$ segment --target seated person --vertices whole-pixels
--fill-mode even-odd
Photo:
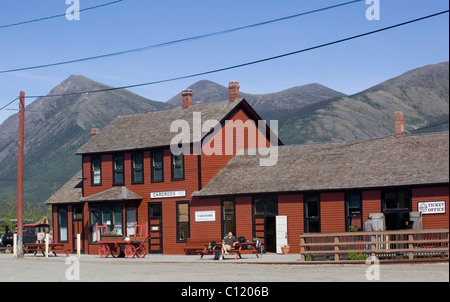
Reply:
[[[229,232],[228,235],[223,241],[221,253],[221,260],[223,260],[223,255],[228,253],[227,251],[231,249],[238,241],[238,240],[235,236],[234,237],[232,232]]]

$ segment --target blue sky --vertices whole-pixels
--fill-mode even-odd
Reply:
[[[365,11],[373,6],[363,1],[320,12],[248,29],[153,49],[89,61],[44,68],[12,72],[1,72],[7,70],[89,57],[143,47],[244,26],[323,8],[350,1],[249,0],[241,1],[198,0],[184,1],[125,0],[104,7],[80,12],[80,20],[69,21],[65,16],[16,26],[4,27],[9,24],[63,14],[73,5],[63,0],[0,0],[0,109],[12,101],[24,90],[27,96],[44,95],[72,74],[84,76],[96,81],[115,87],[158,81],[214,70],[288,53],[361,34],[446,10],[450,4],[443,0],[380,0],[380,20],[367,20]],[[166,101],[187,87],[200,80],[207,79],[227,87],[229,81],[239,81],[243,92],[258,94],[274,92],[311,83],[318,83],[347,94],[357,93],[414,68],[449,60],[449,13],[436,17],[354,40],[258,64],[197,77],[135,88],[130,90],[151,100]],[[0,111],[0,124],[17,110],[17,101]],[[78,0],[82,9],[115,1],[113,0]],[[35,99],[27,98],[26,106]]]

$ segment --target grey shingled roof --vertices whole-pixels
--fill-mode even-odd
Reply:
[[[66,183],[46,201],[45,204],[58,204],[75,203],[79,203],[82,196],[82,171],[79,171]]]
[[[107,201],[114,201],[137,200],[142,200],[142,197],[123,186],[119,187],[114,187],[110,189],[101,192],[81,199],[82,202],[86,202]]]
[[[212,196],[277,192],[292,192],[324,190],[389,187],[394,186],[432,184],[449,183],[449,132],[444,133],[381,139],[324,144],[279,146],[278,162],[275,166],[265,167],[259,165],[259,159],[268,157],[251,155],[236,155],[228,163],[200,192],[194,192],[193,196]]]
[[[248,105],[244,99],[239,99],[233,102],[228,101],[211,103],[202,105],[193,105],[185,109],[179,108],[175,109],[123,116],[117,117],[109,124],[76,151],[76,154],[83,154],[120,151],[143,149],[155,147],[169,146],[172,139],[176,136],[178,132],[170,132],[170,127],[173,121],[178,120],[184,120],[188,122],[192,133],[193,127],[193,112],[201,112],[202,123],[208,120],[216,120],[220,122],[225,119],[232,110],[245,102]],[[203,132],[203,137],[207,134]]]

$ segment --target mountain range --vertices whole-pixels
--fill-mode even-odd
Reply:
[[[279,137],[284,144],[298,144],[370,139],[394,135],[394,111],[403,111],[405,118],[405,129],[408,134],[438,131],[448,131],[449,109],[449,62],[444,62],[417,68],[354,95],[347,95],[316,83],[295,87],[279,92],[267,94],[251,94],[240,91],[240,96],[245,98],[264,119],[274,119],[279,121]],[[79,75],[72,75],[57,86],[45,97],[41,97],[26,107],[25,124],[24,201],[34,204],[41,204],[51,196],[52,192],[61,186],[81,169],[81,158],[75,155],[75,151],[90,138],[89,134],[92,127],[101,129],[118,116],[170,109],[181,106],[181,92],[165,102],[150,100],[123,89],[117,90]],[[10,193],[16,195],[18,113],[3,122],[0,126],[0,199],[6,199]],[[188,87],[193,90],[194,103],[204,103],[228,100],[228,88],[207,80],[202,80]],[[96,93],[84,93],[95,90],[104,90]]]

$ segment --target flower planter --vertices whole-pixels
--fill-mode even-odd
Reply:
[[[283,246],[282,248],[281,246],[281,249],[282,253],[286,255],[287,254],[289,254],[290,247]]]
[[[111,235],[113,234],[109,235],[105,234],[106,235],[101,235],[101,241],[123,241],[123,236],[121,235]]]

